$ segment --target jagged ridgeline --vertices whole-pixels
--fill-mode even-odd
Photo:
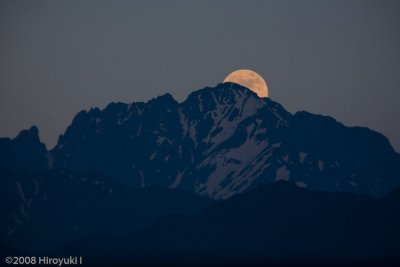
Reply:
[[[362,127],[347,127],[331,118],[306,112],[289,113],[279,104],[268,98],[260,98],[248,89],[233,83],[222,83],[213,88],[206,88],[193,92],[184,102],[178,103],[169,93],[144,103],[112,103],[103,110],[97,108],[78,113],[53,150],[48,151],[40,141],[36,126],[23,131],[14,139],[0,139],[0,250],[0,257],[15,255],[84,256],[86,262],[93,265],[138,264],[159,266],[166,263],[186,265],[197,263],[249,264],[279,262],[290,260],[302,262],[335,260],[339,262],[399,261],[399,190],[386,194],[399,186],[398,169],[400,158],[383,135]]]
[[[156,185],[164,187],[184,189],[216,199],[224,199],[253,188],[260,184],[267,184],[279,180],[289,181],[308,189],[318,189],[332,191],[341,191],[382,195],[399,185],[397,167],[400,163],[400,155],[394,151],[386,137],[369,129],[360,127],[347,127],[331,118],[306,112],[290,113],[279,104],[268,98],[260,98],[248,89],[233,83],[222,83],[213,88],[206,88],[193,92],[184,102],[179,103],[168,93],[144,103],[140,102],[128,104],[112,103],[103,110],[96,108],[78,113],[53,150],[47,152],[38,140],[36,128],[22,132],[15,140],[0,139],[0,166],[16,170],[26,170],[65,169],[72,172],[95,171],[134,187],[139,188]]]

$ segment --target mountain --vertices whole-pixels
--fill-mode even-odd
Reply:
[[[47,170],[48,166],[47,151],[45,145],[41,143],[38,134],[38,130],[36,126],[32,126],[29,130],[24,130],[19,133],[17,137],[13,139],[5,138],[0,138],[0,169],[6,169],[18,171],[27,171],[38,172]]]
[[[211,200],[186,191],[157,187],[151,187],[140,190],[126,187],[119,182],[96,173],[74,173],[61,170],[57,171],[50,171],[34,174],[6,171],[1,171],[0,190],[2,200],[0,204],[0,242],[4,242],[9,247],[15,247],[27,252],[46,252],[71,240],[101,235],[111,235],[116,237],[135,232],[139,229],[165,216],[173,214],[188,215],[196,213],[210,204]]]
[[[399,177],[400,155],[394,151],[386,137],[367,128],[346,126],[329,117],[313,114],[303,111],[291,114],[279,104],[268,98],[261,98],[246,88],[233,83],[222,83],[213,88],[208,87],[194,92],[180,104],[169,93],[149,101],[128,104],[112,103],[102,110],[97,108],[79,112],[53,149],[49,152],[40,141],[37,127],[24,130],[14,139],[0,138],[0,255],[35,255],[62,256],[81,255],[96,266],[100,264],[175,264],[222,264],[307,263],[365,263],[399,262],[400,219],[399,215],[400,191]]]
[[[261,98],[246,88],[233,83],[222,83],[213,88],[206,88],[193,92],[184,102],[179,103],[167,94],[148,101],[128,104],[112,103],[103,110],[96,108],[78,113],[51,153],[53,167],[57,169],[67,169],[74,172],[97,171],[136,188],[158,185],[163,187],[180,188],[216,199],[224,199],[253,188],[260,184],[266,184],[279,180],[291,181],[304,188],[383,195],[400,184],[398,169],[400,157],[393,149],[385,136],[366,128],[347,127],[331,118],[306,112],[290,113],[269,98]]]
[[[191,216],[172,216],[163,219],[134,234],[116,238],[108,236],[78,240],[60,248],[61,254],[83,254],[89,263],[109,265],[121,264],[147,266],[193,266],[266,266],[266,264],[317,264],[348,265],[370,264],[385,265],[400,262],[398,251],[400,247],[400,214],[399,191],[378,199],[371,196],[306,190],[284,181],[280,181],[233,197],[227,200],[217,202],[196,214]]]

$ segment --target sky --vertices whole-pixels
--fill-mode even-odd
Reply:
[[[0,0],[0,137],[15,137],[21,130],[37,124],[42,141],[51,149],[79,111],[93,107],[104,108],[109,102],[123,102],[146,101],[169,91],[178,101],[184,101],[192,91],[220,83],[231,71],[244,68],[254,70],[264,77],[269,87],[269,96],[293,113],[301,110],[331,116],[349,126],[366,126],[387,136],[396,150],[400,152],[400,85],[400,1],[339,0],[335,1],[247,1],[243,0],[193,1],[154,1],[41,1]]]

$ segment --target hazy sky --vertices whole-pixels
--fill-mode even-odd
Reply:
[[[183,101],[191,91],[218,84],[233,70],[243,68],[253,69],[264,77],[269,86],[271,99],[279,102],[291,112],[302,110],[332,116],[347,125],[367,126],[388,136],[396,149],[400,151],[400,85],[400,1],[388,1],[216,1],[30,1],[0,0],[0,137],[13,137],[22,129],[35,125],[39,126],[40,136],[50,149],[54,146],[59,134],[64,132],[78,111],[96,106],[103,108],[110,102],[145,101],[166,92],[172,93],[178,101]]]

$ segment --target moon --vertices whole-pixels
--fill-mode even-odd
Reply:
[[[223,82],[231,82],[236,83],[248,88],[249,89],[254,92],[259,96],[257,97],[268,97],[269,91],[267,84],[263,78],[259,74],[254,71],[246,69],[241,69],[235,71],[231,73],[225,78]]]

